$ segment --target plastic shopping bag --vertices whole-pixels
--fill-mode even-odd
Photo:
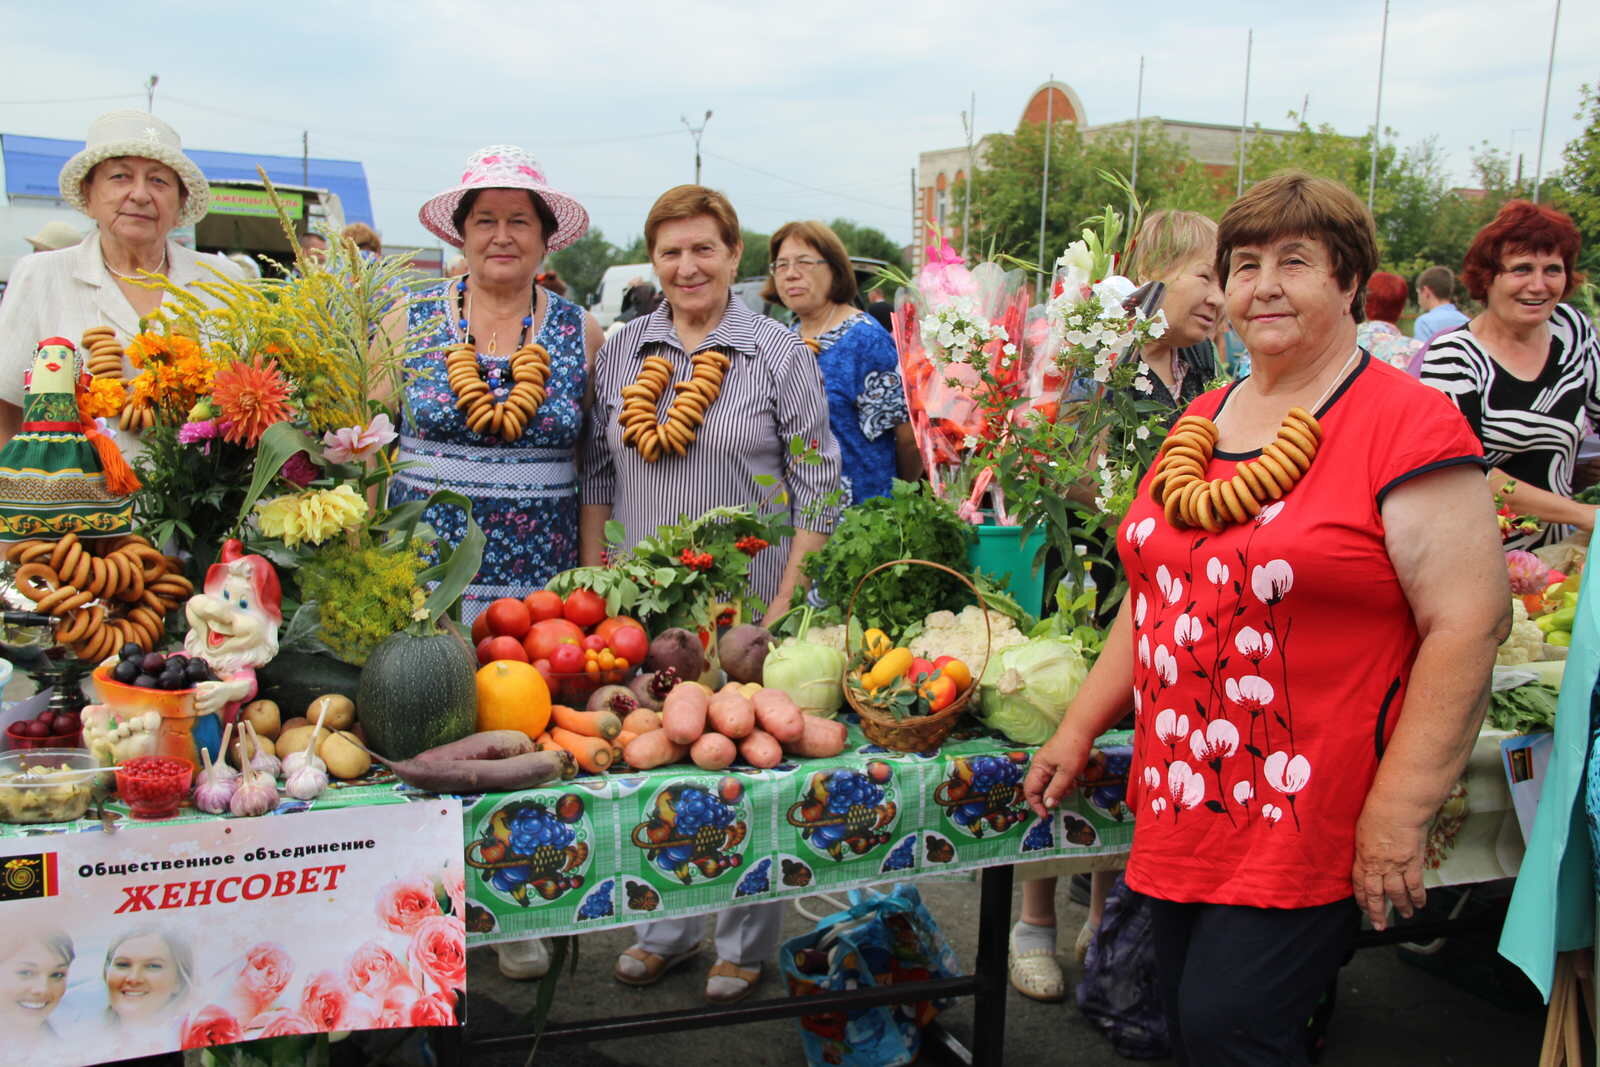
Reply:
[[[954,953],[914,887],[899,883],[887,894],[862,889],[850,893],[850,907],[822,919],[814,929],[783,944],[779,961],[793,995],[807,995],[958,976],[960,972]],[[806,1016],[799,1019],[807,1062],[814,1067],[892,1067],[914,1062],[920,1049],[922,1028],[935,1017],[947,1002],[920,1002]]]

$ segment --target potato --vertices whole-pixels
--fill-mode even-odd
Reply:
[[[322,739],[318,754],[325,762],[331,777],[343,780],[350,780],[363,776],[371,767],[371,757],[354,741],[354,735],[346,731],[340,731]]]
[[[311,725],[303,716],[297,716],[283,721],[280,727],[279,733],[281,737],[283,732],[302,726]]]
[[[252,701],[241,709],[241,716],[247,720],[258,735],[264,739],[274,739],[280,734],[282,727],[280,711],[278,705],[272,700],[263,699]]]
[[[639,770],[648,769],[682,760],[688,751],[688,746],[675,743],[668,738],[664,730],[656,730],[640,734],[624,747],[624,758],[630,767]]]
[[[305,716],[308,722],[315,724],[325,711],[324,724],[335,730],[347,730],[356,722],[356,710],[353,701],[343,694],[334,693],[317,697],[308,705]]]
[[[253,754],[256,749],[248,745],[248,742],[241,743],[242,739],[236,737],[230,744],[228,759],[234,766],[242,769],[241,751],[242,747]],[[277,755],[274,741],[264,737],[258,737],[259,751],[269,755]]]
[[[280,734],[277,743],[278,751],[284,755],[293,752],[304,751],[315,729],[311,723],[284,729]],[[333,732],[325,726],[318,737],[318,746]]]
[[[690,756],[695,765],[703,770],[722,770],[732,763],[737,753],[735,743],[724,735],[713,732],[706,732],[692,744],[690,751]]]

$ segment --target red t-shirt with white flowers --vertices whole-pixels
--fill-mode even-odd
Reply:
[[[1323,905],[1351,896],[1355,825],[1401,708],[1420,635],[1385,546],[1381,506],[1387,493],[1411,478],[1453,465],[1483,465],[1481,446],[1447,397],[1365,354],[1356,371],[1317,413],[1324,437],[1310,469],[1292,491],[1250,521],[1213,533],[1169,527],[1143,485],[1119,532],[1119,553],[1129,580],[1134,625],[1135,753],[1129,788],[1137,823],[1126,881],[1139,892],[1167,900],[1283,908]],[[1200,395],[1186,411],[1214,418],[1228,401],[1233,387]],[[1259,454],[1216,453],[1206,477],[1230,477],[1239,462]]]

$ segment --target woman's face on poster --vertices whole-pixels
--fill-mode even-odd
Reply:
[[[40,1027],[59,1002],[65,992],[69,963],[42,941],[29,939],[23,942],[17,950],[0,962],[0,1012],[7,1020],[0,1028],[16,1024],[28,1027]]]
[[[164,939],[155,935],[146,935],[128,939],[118,946],[106,965],[105,976],[110,1009],[122,1021],[137,1021],[150,1017],[168,1006],[179,992],[180,978],[177,965]]]

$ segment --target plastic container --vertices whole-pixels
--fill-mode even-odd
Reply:
[[[157,755],[138,757],[124,762],[116,772],[117,792],[136,818],[156,819],[174,816],[189,793],[194,771],[193,766],[185,759]]]
[[[981,525],[975,527],[978,538],[969,550],[969,563],[975,571],[1009,578],[1007,590],[1024,610],[1036,616],[1042,614],[1045,573],[1043,561],[1035,561],[1045,541],[1044,526],[1036,526],[1024,542],[1019,526]]]
[[[15,823],[38,823],[71,821],[83,817],[91,801],[96,775],[81,772],[93,771],[98,765],[90,752],[80,748],[36,749],[0,753],[0,821]]]

